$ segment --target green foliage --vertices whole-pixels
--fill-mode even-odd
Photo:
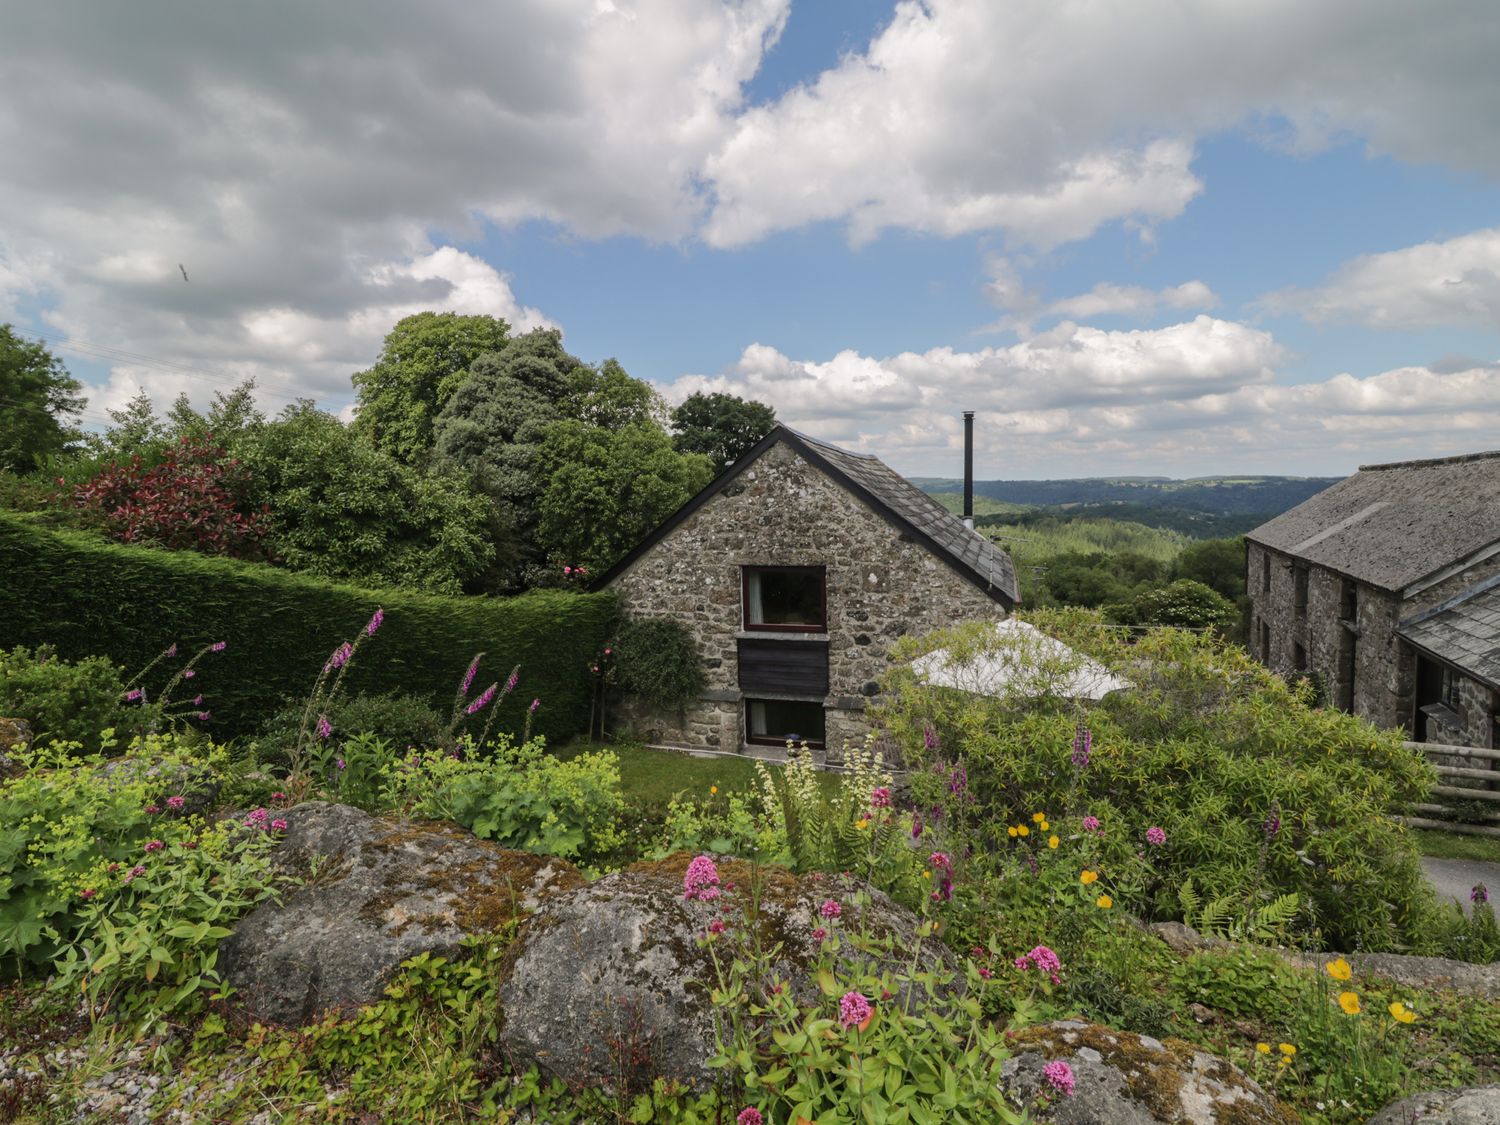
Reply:
[[[1179,917],[1176,889],[1190,877],[1205,898],[1241,892],[1246,914],[1283,895],[1297,893],[1301,909],[1294,933],[1339,948],[1432,950],[1432,901],[1409,836],[1394,821],[1434,783],[1431,768],[1392,733],[1337,711],[1312,709],[1307,699],[1239,651],[1203,636],[1163,628],[1132,640],[1083,610],[1034,616],[1042,628],[1134,684],[1087,709],[1039,689],[1041,680],[997,699],[919,683],[903,661],[941,646],[997,658],[1012,644],[981,625],[907,642],[888,681],[882,718],[908,764],[919,768],[934,760],[960,761],[967,770],[966,840],[982,854],[996,846],[995,829],[1045,808],[1072,832],[1086,813],[1118,826],[1105,837],[1100,858],[1104,875],[1131,863],[1148,826],[1164,828],[1167,844],[1150,852],[1155,878],[1121,901],[1150,918]],[[1069,763],[1078,724],[1093,730],[1092,758],[1081,770]],[[1281,828],[1268,840],[1262,825],[1279,806]]]
[[[695,392],[672,411],[673,446],[680,452],[701,454],[711,458],[716,474],[740,458],[776,426],[774,410],[765,404],[728,394]]]
[[[375,695],[399,690],[445,707],[469,655],[484,650],[501,667],[522,666],[524,702],[512,695],[496,720],[501,729],[520,730],[527,701],[538,696],[537,731],[559,742],[585,724],[590,696],[587,663],[611,630],[615,604],[611,595],[542,591],[514,599],[446,598],[403,591],[369,592],[273,568],[179,552],[158,552],[103,543],[80,533],[42,530],[13,515],[0,513],[0,630],[0,645],[53,643],[69,659],[98,653],[125,667],[143,667],[174,639],[186,647],[226,639],[229,648],[195,681],[212,700],[212,730],[222,736],[254,733],[264,723],[269,702],[303,695],[338,642],[364,626],[377,604],[385,607],[387,621],[379,635],[379,655],[351,673],[348,692]]]
[[[105,657],[86,657],[73,663],[59,658],[53,646],[40,645],[34,652],[23,646],[0,652],[0,717],[25,719],[30,726],[37,746],[53,741],[74,742],[96,750],[100,749],[99,732],[108,728],[122,728],[140,721],[140,708],[123,703],[126,688],[120,669]]]
[[[1178,890],[1178,899],[1182,909],[1184,923],[1203,933],[1226,938],[1232,941],[1246,941],[1264,944],[1277,944],[1285,941],[1289,927],[1299,914],[1300,898],[1295,892],[1281,895],[1266,904],[1247,907],[1243,895],[1234,891],[1219,894],[1207,901],[1196,892],[1190,875]]]
[[[1114,623],[1133,626],[1162,626],[1185,629],[1200,629],[1227,632],[1239,618],[1235,606],[1208,586],[1190,579],[1179,579],[1162,588],[1143,592],[1127,602],[1106,607],[1106,616]]]
[[[441,714],[425,699],[408,693],[394,692],[340,697],[322,709],[334,731],[329,740],[337,748],[357,736],[368,735],[382,739],[404,751],[409,747],[434,748],[447,746],[447,725]],[[291,701],[267,721],[256,736],[259,752],[279,758],[286,758],[296,745],[305,709],[305,699]]]
[[[698,698],[706,683],[702,660],[693,633],[679,619],[662,617],[628,618],[621,625],[614,648],[620,686],[654,709],[675,712]]]
[[[1190,540],[1181,534],[1114,519],[1075,520],[1070,518],[1053,516],[1046,519],[1023,523],[985,523],[984,532],[999,542],[1021,566],[1044,562],[1052,557],[1066,553],[1133,552],[1166,564],[1175,558]]]
[[[267,506],[272,548],[286,567],[339,581],[403,587],[453,595],[486,570],[493,556],[488,505],[455,476],[421,473],[402,464],[333,417],[306,403],[288,408],[277,421],[253,429],[236,442],[234,451],[250,475],[247,497],[253,506]]]
[[[0,469],[16,472],[27,472],[49,456],[63,453],[81,438],[72,419],[82,411],[86,401],[79,393],[83,387],[42,343],[25,340],[7,324],[0,324]]]
[[[664,432],[653,424],[635,424],[613,429],[593,427],[569,420],[550,425],[538,455],[537,469],[548,482],[539,500],[538,543],[555,564],[583,565],[596,572],[606,569],[711,481],[714,469],[705,455],[676,453]]]
[[[1203,540],[1186,547],[1173,563],[1172,574],[1174,578],[1194,580],[1212,588],[1223,597],[1232,603],[1246,594],[1246,549],[1243,537]]]
[[[372,368],[352,376],[358,404],[354,430],[403,464],[414,466],[425,462],[433,443],[433,419],[468,378],[472,364],[482,355],[502,349],[509,338],[509,326],[503,320],[485,315],[423,312],[401,319],[386,337],[382,353]]]

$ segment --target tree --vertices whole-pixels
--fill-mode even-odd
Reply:
[[[718,473],[751,448],[776,425],[773,409],[760,402],[722,393],[706,394],[699,392],[690,396],[671,413],[671,424],[675,434],[673,443],[678,452],[704,454],[711,458]]]
[[[1178,556],[1173,569],[1173,577],[1195,580],[1209,586],[1224,597],[1233,601],[1245,596],[1245,545],[1242,537],[1201,541],[1187,548]]]
[[[115,424],[105,432],[104,444],[113,454],[128,456],[141,453],[159,444],[167,436],[167,429],[156,415],[153,402],[145,390],[141,389],[120,410],[110,409],[108,414]]]
[[[42,343],[24,340],[7,324],[0,324],[0,468],[20,473],[33,469],[45,457],[64,452],[82,437],[72,419],[81,413],[86,403],[80,382],[70,376],[63,364]]]
[[[1106,606],[1103,611],[1113,623],[1136,626],[1169,626],[1178,628],[1211,630],[1222,633],[1232,628],[1238,616],[1235,606],[1208,586],[1188,579],[1180,579],[1162,588],[1143,592],[1126,603]]]
[[[609,430],[569,419],[549,426],[539,462],[548,483],[540,500],[538,540],[554,564],[583,564],[596,573],[621,558],[648,533],[713,479],[713,463],[703,454],[677,452],[662,429],[641,422]]]
[[[509,325],[501,319],[484,315],[465,316],[453,313],[424,312],[402,319],[386,337],[381,355],[372,367],[353,376],[357,397],[355,430],[408,466],[424,463],[433,444],[433,419],[470,376],[470,368],[481,355],[502,349],[509,338]]]

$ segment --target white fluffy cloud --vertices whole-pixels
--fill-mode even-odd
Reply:
[[[1324,284],[1312,289],[1290,289],[1268,296],[1262,303],[1273,311],[1300,315],[1314,322],[1354,322],[1381,329],[1418,329],[1436,327],[1500,328],[1500,227],[1472,232],[1443,242],[1430,242],[1393,251],[1361,256],[1343,265]]]

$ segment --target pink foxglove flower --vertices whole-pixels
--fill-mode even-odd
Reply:
[[[223,641],[219,641],[212,643],[209,647],[209,651],[216,653],[224,651],[227,647],[227,642]]]
[[[368,636],[373,636],[377,631],[383,622],[384,618],[383,608],[377,608],[377,609],[368,623],[365,630]]]
[[[494,697],[500,685],[496,682],[491,684],[484,692],[466,707],[466,714],[474,715],[484,708]]]
[[[316,726],[316,733],[318,738],[323,739],[327,739],[334,732],[329,721],[325,715],[320,714]]]

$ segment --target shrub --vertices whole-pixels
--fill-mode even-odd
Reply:
[[[625,691],[635,695],[652,708],[667,711],[679,710],[697,698],[705,686],[704,670],[696,642],[686,625],[673,617],[630,618],[621,625],[615,649],[619,681]]]
[[[332,741],[338,746],[359,735],[374,736],[402,749],[443,747],[447,745],[446,724],[438,712],[427,700],[408,693],[390,692],[376,695],[358,695],[337,699],[324,711],[333,730]],[[279,758],[288,755],[296,744],[306,702],[305,696],[288,703],[266,722],[257,736],[258,749]]]
[[[127,707],[124,702],[126,687],[120,670],[107,658],[94,656],[71,663],[58,658],[54,647],[43,644],[33,651],[21,646],[0,653],[0,717],[24,719],[32,729],[35,745],[40,746],[50,741],[73,742],[97,751],[100,731],[136,723],[141,719],[140,706]]]
[[[378,639],[379,654],[350,673],[348,692],[377,695],[400,691],[445,707],[463,663],[478,650],[500,667],[522,666],[521,687],[505,702],[496,727],[521,731],[530,699],[541,698],[535,729],[555,741],[571,735],[586,722],[590,687],[587,664],[611,629],[615,604],[612,595],[543,590],[511,599],[441,597],[405,591],[370,592],[264,566],[182,552],[147,551],[98,541],[79,533],[44,530],[0,511],[0,637],[0,645],[53,643],[65,658],[101,654],[126,667],[142,668],[174,639],[186,647],[227,639],[228,647],[198,681],[212,695],[213,730],[218,737],[253,733],[265,722],[267,701],[303,697],[335,645],[365,625],[375,607],[383,605],[388,619]]]
[[[1204,584],[1190,579],[1179,579],[1162,588],[1143,592],[1126,602],[1105,607],[1105,614],[1113,623],[1136,626],[1163,626],[1187,629],[1203,629],[1224,632],[1233,626],[1237,620],[1238,612],[1232,603]]]
[[[1074,833],[1086,813],[1118,826],[1103,837],[1100,861],[1106,873],[1134,862],[1136,852],[1147,848],[1156,873],[1128,906],[1156,918],[1181,916],[1177,891],[1190,876],[1203,897],[1235,896],[1244,915],[1286,894],[1297,893],[1302,912],[1293,928],[1303,939],[1343,948],[1430,948],[1432,905],[1410,837],[1391,819],[1423,795],[1434,780],[1431,769],[1393,733],[1337,711],[1321,711],[1242,652],[1205,637],[1171,629],[1154,630],[1133,643],[1085,610],[1033,618],[1076,650],[1126,677],[1135,685],[1087,708],[1052,694],[985,696],[926,685],[903,663],[892,670],[881,718],[910,765],[924,767],[947,760],[967,770],[966,805],[947,821],[982,855],[1009,845],[996,831],[1045,808]],[[906,643],[905,658],[946,646],[992,657],[1005,642],[994,631],[980,625]],[[919,800],[947,811],[954,805],[940,772],[919,770],[912,783]],[[1093,733],[1086,766],[1071,762],[1080,723]],[[1142,841],[1149,827],[1164,828],[1166,844],[1152,849]]]

